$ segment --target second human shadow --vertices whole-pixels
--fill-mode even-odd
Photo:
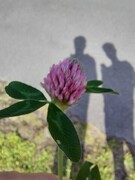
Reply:
[[[135,84],[135,73],[133,68],[129,62],[119,60],[117,56],[117,51],[115,47],[112,43],[106,43],[103,45],[103,49],[106,55],[111,61],[111,65],[108,67],[103,64],[102,65],[102,77],[104,84],[105,87],[109,87],[119,92],[119,94],[117,97],[110,94],[104,94],[104,104],[105,122],[105,126],[107,137],[107,142],[109,146],[112,151],[114,162],[115,180],[124,180],[127,178],[127,174],[126,169],[124,163],[124,145],[125,141],[133,158],[133,162],[135,163],[135,147],[131,144],[135,144],[134,135],[134,129],[133,124],[134,126],[133,117],[133,110],[134,106],[133,95]],[[118,145],[117,147],[113,147],[109,145],[112,139],[115,140]]]

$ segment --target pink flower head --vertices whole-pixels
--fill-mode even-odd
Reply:
[[[80,66],[79,62],[75,59],[69,60],[71,59],[65,59],[57,65],[53,65],[50,70],[50,71],[45,79],[44,77],[44,83],[41,84],[55,102],[59,104],[62,104],[66,106],[69,106],[75,103],[81,96],[85,91],[86,90],[86,86],[87,80],[86,82],[86,77],[83,72],[81,67]]]

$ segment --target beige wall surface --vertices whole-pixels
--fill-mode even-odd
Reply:
[[[102,131],[125,138],[134,143],[135,143],[135,120],[134,115],[135,111],[134,104],[135,68],[135,10],[135,0],[106,0],[83,0],[85,1],[77,0],[20,0],[0,0],[0,80],[8,80],[6,81],[19,80],[31,84],[41,89],[40,84],[52,64],[58,62],[64,58],[72,56],[78,58],[84,68],[89,79],[103,79],[105,86],[116,89],[120,92],[120,96],[110,95],[98,95],[92,94],[89,99],[87,95],[82,98],[79,104],[75,106],[72,110],[69,110],[69,114],[81,119],[83,121],[90,121]]]

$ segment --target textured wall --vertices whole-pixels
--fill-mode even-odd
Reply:
[[[103,1],[99,0],[83,0],[85,1],[71,0],[66,1],[60,0],[29,0],[25,1],[19,0],[0,0],[0,74],[1,80],[20,80],[33,85],[40,87],[39,83],[42,81],[44,75],[46,75],[51,65],[66,57],[78,57],[80,60],[84,68],[89,79],[103,79],[105,86],[112,88],[120,92],[120,96],[108,95],[105,96],[92,94],[89,99],[87,95],[82,98],[79,104],[74,107],[70,112],[82,120],[91,122],[103,131],[109,133],[126,138],[134,143],[135,143],[135,133],[134,102],[133,98],[135,82],[135,63],[134,59],[135,55],[135,39],[134,35],[135,29],[135,25],[134,21],[135,15],[135,4],[134,0],[112,0]]]

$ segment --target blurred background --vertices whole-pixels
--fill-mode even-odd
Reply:
[[[82,160],[89,160],[99,164],[102,178],[106,180],[110,179],[121,180],[125,179],[134,180],[135,176],[134,170],[135,166],[135,109],[134,105],[135,99],[134,93],[135,89],[135,49],[135,39],[134,35],[135,31],[135,25],[134,21],[135,15],[135,4],[134,0],[112,0],[105,1],[97,0],[86,0],[82,1],[78,0],[70,1],[54,0],[13,0],[0,0],[0,96],[1,101],[0,108],[6,107],[14,101],[4,93],[4,88],[7,83],[14,80],[22,81],[38,88],[44,92],[40,84],[48,72],[51,65],[69,57],[78,58],[86,74],[88,80],[98,79],[104,82],[104,87],[111,88],[119,92],[121,95],[99,94],[84,95],[76,105],[67,111],[67,115],[72,119],[79,133],[84,153]],[[0,122],[0,153],[0,171],[13,170],[29,172],[43,171],[48,172],[56,172],[55,146],[47,130],[46,117],[47,108],[43,108],[30,115],[17,118],[9,118]],[[70,166],[77,169],[79,165],[72,165],[67,161],[65,165],[67,168],[64,176],[70,176]],[[33,162],[33,154],[36,156]],[[52,152],[55,154],[52,158]],[[76,176],[71,173],[72,177]]]

